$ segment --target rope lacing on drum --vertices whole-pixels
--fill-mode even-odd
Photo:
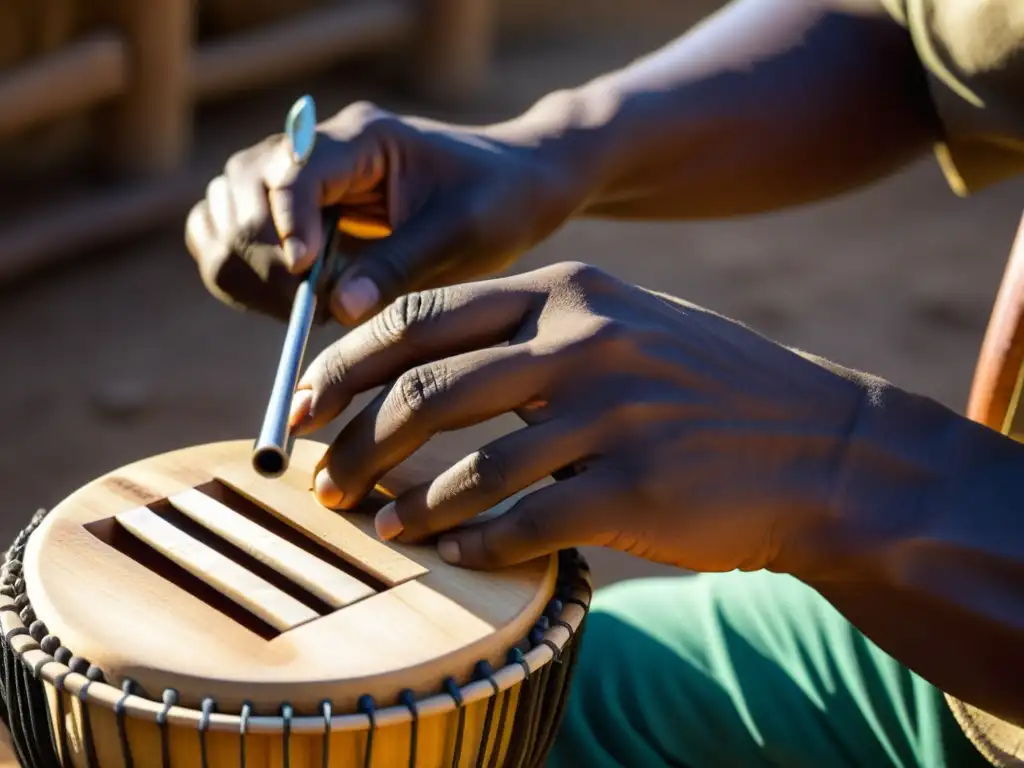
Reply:
[[[24,625],[7,631],[0,640],[0,715],[11,727],[13,746],[22,768],[61,768],[55,738],[63,755],[70,755],[66,726],[65,681],[70,673],[86,677],[75,696],[81,704],[84,755],[88,768],[99,766],[87,702],[91,684],[105,682],[101,670],[62,645],[37,617],[26,593],[22,561],[26,544],[47,513],[40,510],[7,551],[0,582],[0,611],[15,611]],[[591,596],[586,563],[574,549],[559,554],[560,565],[555,594],[525,640],[525,649],[546,645],[557,663],[545,664],[532,674],[522,647],[512,648],[506,663],[520,666],[523,674],[515,714],[511,715],[514,686],[501,691],[493,669],[485,660],[476,663],[473,680],[489,682],[491,689],[477,750],[476,768],[498,768],[510,723],[512,730],[502,765],[511,768],[536,768],[542,764],[560,721],[585,618],[576,629],[561,617],[564,606],[575,605],[587,612]],[[135,681],[125,680],[114,709],[124,768],[134,768],[126,723],[128,698],[139,695]],[[461,765],[467,716],[462,690],[454,678],[447,678],[441,686],[459,713],[451,764]],[[178,704],[178,692],[169,688],[162,693],[163,705],[155,719],[161,733],[160,750],[164,768],[171,766],[169,711]],[[409,710],[411,721],[409,766],[417,765],[420,717],[415,692],[406,689],[399,695],[399,703]],[[54,676],[53,685],[56,690],[55,737],[51,735],[47,696],[39,678],[45,665],[54,661],[66,668]],[[377,706],[371,696],[363,695],[356,709],[369,720],[364,760],[365,768],[372,766]],[[198,732],[203,768],[208,764],[207,736],[218,704],[208,697],[201,702]],[[322,766],[329,768],[332,721],[337,714],[331,701],[322,701],[318,710],[324,721]],[[30,666],[13,649],[12,638],[30,635],[44,655]],[[239,716],[240,768],[245,768],[248,727],[253,711],[252,703],[244,702]],[[289,765],[293,710],[289,704],[282,705],[284,765]],[[551,627],[564,628],[569,638],[560,646],[546,636]],[[495,712],[499,695],[502,699],[495,729]]]
[[[170,741],[168,731],[168,716],[170,709],[177,704],[178,694],[174,689],[164,689],[162,697],[163,706],[155,719],[160,731],[161,745],[161,755],[163,768],[171,768],[170,749]]]
[[[486,660],[481,660],[475,667],[475,677],[479,680],[486,680],[492,686],[492,694],[488,699],[487,707],[480,742],[478,747],[477,768],[484,768],[485,761],[491,739],[491,733],[495,706],[500,693],[500,687],[494,677],[493,668]],[[498,733],[498,739],[492,750],[497,751],[501,745],[501,733]]]
[[[452,762],[453,768],[458,768],[464,735],[465,719],[465,713],[463,697],[457,683],[454,678],[448,677],[444,682],[444,687],[446,691],[453,700],[457,708],[458,716],[456,737],[453,752],[453,758]]]
[[[410,753],[409,768],[415,768],[417,762],[418,746],[419,715],[414,692],[410,689],[406,689],[401,692],[399,699],[401,703],[409,710],[411,718]]]
[[[333,707],[332,702],[328,700],[324,700],[321,704],[321,710],[324,720],[324,732],[322,752],[322,768],[329,768],[329,758],[332,727],[332,719]]]
[[[135,687],[134,681],[126,679],[122,685],[122,695],[115,704],[115,714],[124,765],[124,768],[133,768],[133,760],[125,720],[125,705],[126,701],[132,694]]]
[[[247,701],[241,706],[239,731],[240,739],[240,768],[246,768],[246,742],[248,734],[248,726],[252,711],[252,704]]]
[[[283,721],[282,736],[283,742],[282,746],[283,764],[283,768],[290,768],[290,740],[292,721],[294,710],[290,704],[286,703],[281,706],[281,716]]]
[[[212,698],[206,697],[201,704],[201,712],[198,727],[198,732],[200,747],[201,762],[202,768],[207,768],[208,761],[207,733],[209,728],[211,716],[216,710],[216,703]]]
[[[369,723],[366,742],[364,758],[364,768],[369,768],[372,764],[372,760],[374,737],[376,729],[376,705],[372,696],[368,695],[362,695],[357,702],[357,710],[361,713],[367,716]]]

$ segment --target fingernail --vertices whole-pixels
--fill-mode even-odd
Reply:
[[[402,533],[404,527],[399,518],[396,511],[394,502],[389,502],[377,512],[375,519],[375,528],[378,535],[382,540],[390,540]]]
[[[304,390],[298,390],[293,397],[289,415],[289,427],[294,430],[302,426],[310,418],[313,399],[313,391],[306,389]]]
[[[360,319],[380,301],[380,291],[373,281],[365,277],[359,277],[341,285],[339,289],[339,302],[347,315],[354,320]]]
[[[330,508],[335,508],[339,506],[344,498],[344,494],[337,486],[326,469],[322,469],[316,476],[314,483],[314,493],[320,503],[324,506]]]
[[[283,244],[283,253],[289,267],[294,267],[301,262],[305,255],[306,251],[305,245],[301,241],[294,237],[287,237]]]
[[[450,539],[441,539],[438,544],[438,553],[441,558],[447,562],[453,564],[458,564],[461,559],[461,549],[459,544],[456,540]]]

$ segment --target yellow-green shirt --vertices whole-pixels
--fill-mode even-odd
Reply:
[[[943,126],[943,137],[935,152],[949,182],[956,194],[965,195],[1024,172],[1024,0],[883,0],[894,17],[909,30],[920,58],[927,70],[932,99]],[[947,696],[950,706],[963,729],[987,759],[996,766],[1024,766],[1024,730]]]
[[[927,69],[932,98],[943,125],[944,139],[937,147],[938,158],[953,190],[963,195],[1024,172],[1024,0],[883,0],[894,17],[909,30],[919,56]]]

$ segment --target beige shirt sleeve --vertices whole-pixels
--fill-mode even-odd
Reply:
[[[883,0],[892,14],[910,31],[920,57],[928,72],[933,99],[944,128],[944,139],[936,148],[937,156],[951,186],[959,195],[965,195],[1020,173],[1024,173],[1024,0]]]

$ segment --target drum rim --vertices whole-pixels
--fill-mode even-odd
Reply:
[[[167,686],[178,688],[180,704],[197,710],[210,695],[227,711],[236,712],[247,702],[268,715],[286,701],[304,712],[315,712],[324,696],[350,711],[366,693],[389,704],[406,685],[424,697],[444,683],[437,670],[450,670],[460,684],[471,679],[474,666],[483,658],[496,668],[505,664],[507,651],[528,636],[553,596],[558,568],[554,554],[509,570],[508,577],[456,568],[440,559],[434,547],[390,547],[379,540],[370,514],[343,515],[341,524],[308,493],[308,477],[328,446],[312,440],[296,441],[291,474],[270,482],[254,477],[250,465],[251,440],[237,439],[188,446],[130,462],[88,482],[54,505],[26,545],[27,558],[22,571],[35,613],[63,643],[101,668],[115,687],[127,676],[155,698]],[[184,597],[174,579],[161,578],[140,559],[125,555],[96,533],[129,509],[168,505],[177,492],[223,485],[285,523],[290,515],[277,512],[295,504],[304,538],[328,550],[328,562],[340,556],[388,586],[340,611],[317,610],[319,617],[259,642],[260,633],[209,602],[209,597],[183,603],[184,621],[170,612],[151,613],[153,605],[176,606]],[[380,489],[387,495],[393,483],[419,482],[445,461],[433,461],[428,452],[422,461],[405,463]],[[376,620],[376,609],[409,614],[412,632],[394,632]],[[130,581],[136,577],[153,602],[139,601]],[[151,615],[161,631],[137,634]],[[184,635],[206,653],[182,652]],[[224,633],[210,634],[207,620],[220,624]],[[414,576],[409,559],[426,571]],[[94,580],[89,571],[98,565],[104,570]],[[337,644],[325,632],[340,631]],[[354,550],[346,534],[354,527]]]
[[[533,647],[502,667],[463,685],[404,703],[393,704],[369,711],[334,714],[330,708],[317,715],[256,715],[207,713],[202,710],[154,700],[140,694],[129,694],[103,680],[96,680],[73,670],[40,647],[44,637],[34,621],[27,627],[22,613],[31,608],[15,551],[23,547],[45,514],[38,514],[32,529],[26,529],[6,553],[0,571],[0,630],[13,651],[34,676],[72,695],[82,702],[96,705],[144,721],[216,732],[279,733],[286,725],[293,734],[319,734],[350,731],[356,732],[412,722],[417,719],[456,711],[464,706],[499,695],[556,661],[579,633],[589,610],[593,589],[588,563],[576,549],[559,552],[557,582],[568,596],[564,602],[555,598],[540,620],[550,623]],[[550,609],[557,601],[559,609],[553,617]],[[24,596],[23,606],[18,608],[19,596]],[[76,664],[79,668],[88,661],[80,660]],[[282,701],[282,709],[290,705]]]

